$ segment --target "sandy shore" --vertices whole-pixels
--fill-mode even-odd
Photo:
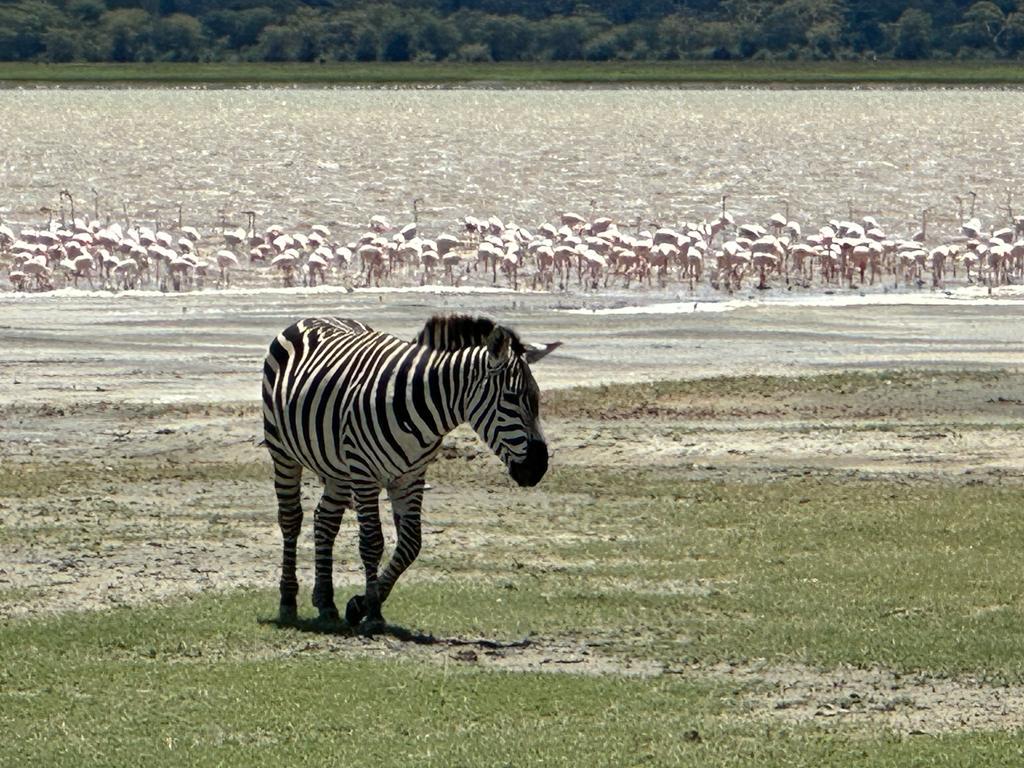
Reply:
[[[864,297],[855,294],[763,302],[746,299],[697,303],[700,311],[687,311],[695,302],[659,296],[648,300],[641,315],[621,298],[492,292],[475,293],[302,291],[267,290],[176,295],[153,294],[0,295],[0,321],[6,336],[5,356],[0,365],[0,403],[139,402],[246,402],[257,398],[262,360],[269,339],[292,320],[321,313],[352,317],[403,337],[411,337],[426,317],[436,312],[481,312],[516,327],[527,340],[562,340],[564,348],[536,371],[542,388],[596,383],[754,374],[794,374],[853,369],[902,368],[1019,368],[1024,362],[1024,342],[1018,323],[1024,312],[1018,297],[948,297],[941,293]]]

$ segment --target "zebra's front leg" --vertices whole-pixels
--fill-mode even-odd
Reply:
[[[417,557],[421,547],[421,514],[424,480],[421,476],[411,483],[387,489],[392,506],[397,536],[396,546],[386,567],[379,577],[378,588],[379,600],[381,604],[386,600],[398,579]]]
[[[333,547],[346,506],[350,503],[351,492],[349,487],[332,480],[325,480],[325,488],[314,514],[315,568],[315,584],[312,596],[312,602],[317,609],[321,620],[335,621],[340,617],[334,601],[333,574]]]
[[[382,623],[378,585],[378,567],[383,554],[384,543],[379,514],[379,488],[375,485],[354,488],[359,530],[359,550],[366,577],[366,590],[364,594],[353,596],[346,606],[346,622],[353,628],[357,627],[364,618],[373,623]]]

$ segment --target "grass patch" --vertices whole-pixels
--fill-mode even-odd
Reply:
[[[173,608],[78,617],[1,629],[0,718],[8,737],[0,747],[0,763],[26,765],[200,765],[407,763],[430,766],[523,764],[576,765],[624,764],[632,756],[665,757],[677,764],[687,751],[700,750],[684,734],[712,719],[706,708],[715,700],[706,688],[668,680],[644,685],[613,679],[494,675],[403,662],[273,655],[273,647],[297,644],[296,632],[257,624],[249,598],[208,598]],[[661,709],[664,714],[655,721],[643,714]]]
[[[850,733],[756,722],[744,718],[735,686],[669,676],[646,679],[485,672],[469,666],[301,652],[309,634],[257,622],[266,594],[242,593],[226,596],[209,596],[171,606],[68,617],[0,626],[0,718],[6,737],[0,745],[0,763],[56,766],[169,765],[414,764],[428,766],[810,765],[898,766],[910,764],[960,764],[977,760],[1013,762],[1021,754],[1017,738],[1011,733],[975,734],[907,740],[877,732]],[[340,637],[337,643],[360,645],[361,639]]]
[[[383,63],[277,64],[258,63],[218,64],[156,63],[148,64],[40,64],[17,62],[0,62],[0,81],[53,83],[262,84],[413,84],[548,83],[751,84],[837,85],[870,83],[922,85],[939,84],[987,85],[1024,83],[1024,69],[1014,62],[676,62],[454,63]]]
[[[424,552],[384,609],[391,623],[425,633],[586,649],[609,663],[605,676],[497,672],[458,658],[446,647],[418,653],[404,640],[370,641],[338,629],[284,628],[265,622],[278,602],[274,589],[206,594],[174,603],[6,622],[0,631],[0,765],[190,765],[313,764],[521,765],[868,766],[1018,764],[1024,755],[1014,732],[972,733],[908,739],[846,719],[796,725],[747,710],[752,684],[707,675],[717,664],[834,669],[882,667],[903,674],[1024,685],[1024,654],[1020,488],[826,475],[751,482],[740,466],[727,480],[697,481],[688,469],[646,464],[629,455],[613,466],[554,464],[540,487],[515,489],[494,457],[473,459],[459,449],[436,462],[428,477],[438,492],[427,500]],[[184,517],[206,525],[186,534],[209,548],[251,533],[254,508],[264,505],[267,530],[275,527],[268,462],[240,453],[226,461],[212,439],[196,455],[160,459],[107,456],[101,467],[39,461],[0,476],[0,540],[38,564],[63,552],[101,556],[117,541],[122,556],[140,540],[174,538]],[[893,389],[912,399],[963,386],[988,398],[987,383],[1015,386],[1007,374],[913,372],[729,378],[548,392],[545,414],[567,419],[627,411],[638,402],[668,407],[688,399],[833,394],[868,402]],[[354,515],[347,515],[336,553],[341,568],[357,563]],[[47,588],[1,587],[0,603],[10,606],[39,597]],[[616,673],[643,662],[668,673],[637,680]],[[311,616],[307,537],[299,610]],[[174,509],[159,512],[164,495]]]
[[[950,675],[966,674],[1024,683],[1024,637],[1013,628],[1024,621],[1024,599],[1018,586],[1024,555],[1015,544],[1024,534],[1024,523],[1019,516],[1019,489],[984,486],[954,487],[812,480],[759,484],[678,482],[667,470],[626,473],[616,481],[583,470],[552,474],[550,494],[579,496],[599,487],[599,496],[565,506],[550,519],[535,520],[528,507],[510,516],[511,531],[526,525],[535,532],[528,549],[517,540],[506,547],[499,538],[445,564],[454,582],[442,592],[395,594],[396,607],[410,600],[417,616],[431,616],[457,631],[498,632],[509,638],[532,632],[558,633],[570,628],[584,636],[614,634],[613,648],[624,656],[641,655],[672,665],[757,659],[828,667],[843,664]],[[494,565],[494,581],[458,580],[459,567],[476,571],[482,562]],[[672,584],[707,586],[674,594]]]
[[[226,482],[272,482],[269,460],[257,462],[241,462],[197,459],[191,462],[181,459],[149,460],[119,459],[110,457],[97,466],[92,467],[82,463],[20,463],[17,473],[0,473],[0,498],[7,497],[21,501],[33,498],[49,498],[62,494],[102,494],[124,489],[125,484],[167,484],[172,492],[177,481],[207,484]]]
[[[543,393],[542,413],[544,417],[567,418],[641,418],[676,415],[676,408],[689,401],[707,401],[719,407],[734,397],[748,403],[752,397],[777,399],[792,396],[828,395],[838,398],[877,390],[881,399],[899,391],[906,398],[906,391],[948,389],[964,383],[996,385],[1006,380],[1006,373],[999,371],[887,371],[847,371],[806,376],[721,376],[696,379],[601,385],[547,391]]]
[[[689,480],[671,467],[606,469],[555,465],[538,491],[498,490],[509,483],[495,462],[438,460],[430,481],[451,494],[446,502],[427,500],[427,539],[422,558],[396,591],[387,609],[400,622],[428,622],[432,631],[481,633],[514,639],[530,633],[608,638],[607,649],[623,658],[639,656],[673,666],[766,658],[774,663],[873,666],[946,675],[966,674],[1024,683],[1024,635],[1015,630],[1024,619],[1024,599],[1019,586],[1024,554],[1016,544],[1024,535],[1017,487],[813,477],[758,483]],[[86,526],[58,526],[49,512],[31,525],[5,525],[0,540],[40,548],[54,540],[76,552],[94,550],[96,541],[148,539],[162,535],[149,517],[105,531],[100,517]],[[209,535],[225,542],[241,536],[242,529],[215,524],[235,520],[240,511],[195,500],[194,520],[208,523]],[[340,563],[355,564],[353,515],[348,515],[337,552]],[[267,498],[266,529],[275,526],[267,477],[257,478]],[[460,502],[459,490],[477,491],[482,484],[494,493]],[[240,466],[228,463],[209,478],[236,478]],[[111,501],[109,513],[122,518],[128,513]],[[251,524],[251,507],[246,507],[238,523]]]

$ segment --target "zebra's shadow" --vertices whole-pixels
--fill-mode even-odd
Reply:
[[[259,624],[306,633],[346,637],[370,637],[387,636],[403,642],[424,645],[446,644],[448,640],[423,632],[409,629],[402,626],[388,623],[369,625],[363,625],[353,628],[344,619],[330,620],[315,618],[299,618],[283,620],[278,617],[257,619]]]
[[[430,645],[459,647],[468,646],[491,650],[525,648],[534,644],[530,638],[509,641],[495,640],[483,638],[439,637],[431,634],[388,623],[353,628],[343,620],[325,620],[317,618],[297,618],[289,620],[282,620],[278,617],[257,619],[259,624],[313,634],[343,637],[359,637],[368,638],[385,636],[404,642],[419,645]]]

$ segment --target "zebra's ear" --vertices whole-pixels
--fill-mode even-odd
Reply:
[[[526,345],[526,349],[525,356],[526,360],[529,364],[533,364],[546,356],[557,348],[562,345],[561,341],[544,344],[532,344]]]
[[[510,358],[511,344],[511,339],[505,328],[496,325],[487,338],[485,343],[491,358],[491,362],[492,366],[499,366],[508,362]]]

